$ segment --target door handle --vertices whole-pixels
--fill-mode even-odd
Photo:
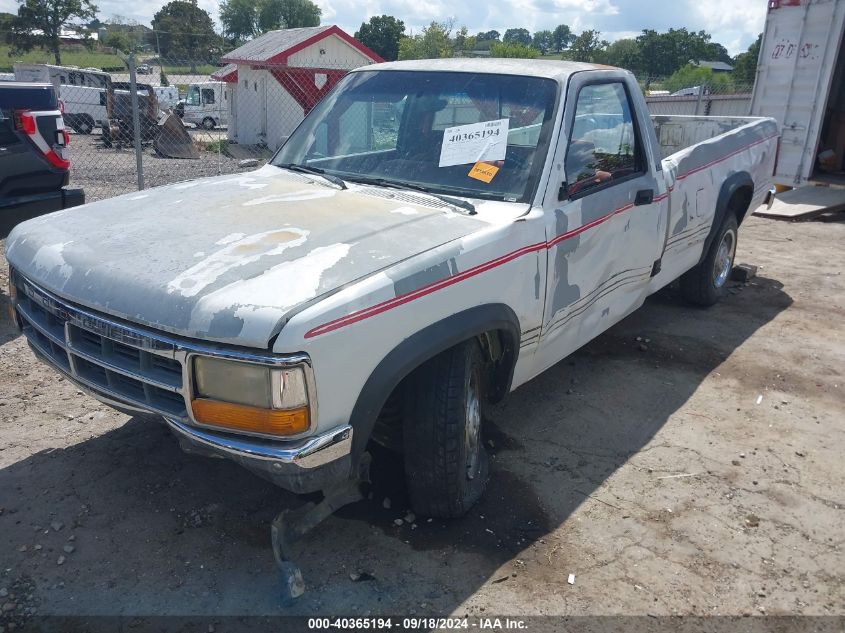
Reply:
[[[653,189],[645,189],[643,190],[637,191],[634,202],[634,206],[638,206],[650,204],[653,202],[654,193]]]

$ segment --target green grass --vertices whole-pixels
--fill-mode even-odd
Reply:
[[[89,51],[83,48],[79,50],[62,50],[62,65],[77,66],[81,68],[92,67],[98,68],[109,67],[118,67],[125,68],[125,64],[117,55],[96,51]],[[10,46],[0,44],[0,72],[12,72],[14,62],[56,64],[52,53],[38,49],[9,56]]]

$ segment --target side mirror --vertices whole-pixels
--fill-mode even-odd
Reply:
[[[568,185],[564,180],[560,186],[558,193],[558,201],[563,201],[568,199],[569,197]]]

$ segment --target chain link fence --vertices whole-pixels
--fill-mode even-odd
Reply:
[[[125,59],[126,72],[105,72],[94,68],[82,69],[39,64],[15,64],[16,79],[51,82],[56,86],[64,106],[64,118],[70,133],[71,184],[84,188],[89,202],[137,190],[198,177],[242,172],[263,165],[283,143],[310,110],[353,66],[337,63],[300,61],[297,66],[262,64],[220,66],[203,61],[129,56]]]
[[[715,82],[711,85],[705,84],[684,86],[680,87],[662,79],[648,79],[641,82],[651,114],[656,115],[726,116],[750,116],[753,85],[743,85],[735,84],[726,77],[721,81]]]
[[[84,188],[89,202],[141,189],[198,177],[243,172],[263,165],[284,142],[309,110],[353,67],[334,60],[299,61],[296,66],[255,63],[222,66],[205,60],[169,59],[148,55],[124,57],[124,68],[76,68],[36,64],[15,64],[15,79],[54,83],[64,104],[66,125],[70,128],[71,183]],[[752,86],[735,85],[729,77],[720,77],[710,85],[677,85],[677,81],[651,78],[639,80],[652,115],[747,116],[750,112]],[[391,134],[390,120],[398,114],[374,107],[367,129],[361,129],[362,146],[377,146],[381,136]],[[460,107],[446,109],[459,118]]]

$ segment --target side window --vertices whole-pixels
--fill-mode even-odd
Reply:
[[[599,185],[644,171],[644,163],[632,116],[632,109],[626,90],[621,82],[585,85],[578,94],[573,125],[569,140],[565,163],[567,186],[570,196]]]
[[[203,104],[215,104],[215,94],[213,89],[202,89],[202,98]]]

